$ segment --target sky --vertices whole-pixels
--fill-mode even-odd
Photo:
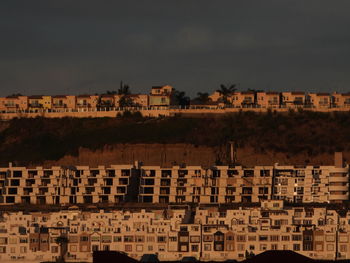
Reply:
[[[344,0],[220,0],[216,1],[210,0],[129,0],[125,1],[55,0],[0,0],[0,96],[20,93],[27,95],[84,94],[102,93],[108,90],[117,90],[121,81],[129,85],[133,93],[149,93],[151,86],[169,84],[193,97],[199,92],[211,93],[223,85],[237,84],[238,90],[259,89],[269,91],[350,92],[350,0]]]

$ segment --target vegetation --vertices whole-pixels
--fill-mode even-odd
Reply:
[[[0,152],[2,165],[6,165],[12,161],[22,165],[30,163],[39,163],[45,160],[56,160],[68,154],[77,155],[80,146],[94,150],[99,149],[109,144],[124,143],[184,143],[214,147],[226,145],[233,140],[238,147],[250,146],[254,148],[256,152],[263,153],[267,151],[274,152],[282,152],[291,156],[298,153],[305,153],[311,156],[315,156],[322,153],[332,153],[336,151],[350,151],[350,113],[292,112],[288,113],[278,113],[270,112],[266,114],[261,114],[250,112],[243,112],[225,115],[219,118],[210,117],[200,118],[174,117],[170,118],[144,118],[138,113],[127,112],[117,118],[92,118],[82,119],[74,118],[52,119],[37,118],[33,119],[14,119],[10,121],[0,123]]]
[[[173,103],[174,105],[187,106],[190,104],[190,99],[186,94],[184,91],[179,91],[175,89],[174,88],[173,95]]]
[[[232,95],[237,89],[236,88],[236,84],[231,84],[227,85],[221,84],[219,90],[216,91],[219,92],[222,97],[221,99],[224,104],[229,104],[228,99],[228,97]]]
[[[207,93],[198,92],[197,95],[197,96],[192,102],[191,100],[191,104],[197,105],[198,104],[202,105],[203,104],[207,104],[212,101],[211,100],[209,97],[209,94]]]

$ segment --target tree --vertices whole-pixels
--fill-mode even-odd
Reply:
[[[219,92],[222,97],[222,102],[223,100],[224,104],[228,104],[228,97],[232,95],[237,90],[236,88],[236,84],[230,84],[226,85],[222,84],[221,83],[219,91],[218,89],[217,92]]]
[[[195,104],[206,104],[210,101],[212,100],[209,98],[209,94],[207,93],[198,92],[197,95],[197,97],[193,100]]]
[[[174,102],[173,104],[182,106],[186,106],[190,104],[190,99],[187,95],[186,97],[186,93],[183,91],[174,90],[173,95]]]
[[[69,241],[66,235],[60,235],[60,236],[56,238],[55,242],[60,246],[60,257],[58,258],[58,262],[65,262],[65,259],[64,259],[68,249],[67,250],[68,241]]]
[[[119,101],[119,107],[132,107],[136,106],[134,102],[131,97],[127,95],[123,95],[123,97],[122,95]]]
[[[8,96],[14,97],[22,96],[24,96],[20,93],[14,93]]]
[[[118,90],[118,95],[127,95],[131,94],[130,88],[129,85],[125,84],[121,81],[120,84],[120,86]]]
[[[106,93],[108,95],[115,95],[119,93],[117,91],[113,91],[107,90]]]

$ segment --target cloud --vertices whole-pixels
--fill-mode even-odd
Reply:
[[[214,36],[210,30],[206,28],[197,27],[193,26],[188,26],[181,28],[170,37],[165,45],[165,49],[171,51],[180,51],[180,52],[184,51],[188,52],[209,51],[212,47],[213,41]]]
[[[350,66],[350,38],[348,32],[350,21],[348,13],[350,1],[346,0],[333,1],[321,0],[298,1],[292,0],[281,1],[277,0],[215,1],[204,0],[200,2],[189,0],[168,1],[158,0],[103,1],[34,0],[30,1],[10,0],[3,0],[0,9],[2,39],[0,43],[0,67],[2,71],[0,78],[0,93],[4,95],[24,90],[28,93],[44,93],[55,94],[68,87],[80,93],[102,91],[113,88],[121,80],[127,81],[135,92],[147,92],[152,84],[168,83],[191,94],[201,91],[212,91],[222,82],[241,82],[241,89],[267,87],[273,89],[326,89],[339,82],[339,88],[345,90],[350,84],[350,77],[347,73]]]

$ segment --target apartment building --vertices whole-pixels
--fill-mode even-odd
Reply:
[[[178,109],[172,107],[175,101],[173,98],[173,87],[169,85],[151,87],[150,95],[144,94],[139,94],[119,95],[115,94],[85,95],[29,96],[16,95],[0,98],[0,113],[4,115],[2,119],[9,119],[17,117],[32,117],[41,116],[40,113],[46,113],[45,117],[58,117],[73,116],[77,117],[90,116],[83,113],[94,112],[119,111],[121,107],[135,107],[135,110],[140,110],[140,106],[146,111],[154,110],[153,114],[149,112],[144,112],[144,116],[155,116],[176,114]],[[236,91],[231,94],[227,95],[227,102],[223,103],[222,99],[223,95],[216,90],[213,94],[209,95],[210,102],[205,105],[210,106],[211,112],[196,105],[190,105],[188,109],[181,109],[193,113],[215,113],[215,111],[223,113],[222,109],[227,108],[227,112],[232,112],[242,110],[255,110],[260,112],[267,111],[272,109],[278,111],[285,112],[288,108],[292,109],[299,108],[307,110],[328,112],[335,111],[345,111],[349,110],[350,100],[350,94],[346,93],[320,93],[288,92]],[[126,97],[128,101],[127,105],[119,102],[122,97]],[[115,116],[107,113],[97,115],[102,116]],[[81,114],[69,114],[77,112]],[[160,110],[158,114],[154,112]]]
[[[52,103],[51,96],[29,96],[28,99],[28,109],[31,110],[46,110],[51,109],[52,105]]]
[[[16,111],[20,111],[27,110],[28,108],[28,101],[27,96],[22,96],[12,95],[14,96],[9,96],[0,98],[0,111],[10,111],[8,112]]]
[[[334,156],[335,162],[334,166],[281,166],[276,164],[274,168],[274,187],[272,191],[273,194],[272,199],[281,199],[296,203],[300,202],[304,203],[313,202],[340,202],[349,200],[349,167],[344,164],[342,153],[338,152]]]
[[[316,108],[322,109],[323,108],[330,108],[331,106],[331,95],[328,93],[308,93],[306,97],[306,103],[310,106]]]
[[[230,101],[234,107],[238,108],[243,107],[250,107],[254,105],[255,105],[255,93],[251,91],[247,91],[245,92],[236,92],[232,94],[232,95],[228,97],[228,101]]]
[[[52,109],[56,109],[60,110],[61,109],[75,109],[76,107],[76,100],[75,96],[59,95],[55,95],[57,96],[52,96]]]
[[[165,85],[161,86],[153,86],[151,89],[151,95],[171,95],[173,91],[173,87],[169,85]]]
[[[76,107],[81,109],[88,108],[96,108],[98,103],[99,97],[98,95],[79,95],[77,96],[76,97]]]
[[[24,167],[14,167],[10,166],[6,168],[0,168],[0,204],[69,204],[112,203],[117,203],[125,201],[129,189],[133,189],[130,183],[137,175],[137,171],[133,165],[113,165],[109,167],[100,166],[96,168],[91,168],[86,166],[66,167],[52,167],[48,170],[41,167],[32,168],[28,169]]]
[[[279,108],[280,106],[280,93],[278,92],[257,92],[257,100],[256,102],[259,107],[268,108]]]
[[[340,213],[326,207],[301,207],[285,206],[282,201],[276,201],[264,201],[259,205],[252,207],[240,207],[232,209],[224,209],[217,206],[192,208],[183,206],[147,210],[140,208],[132,210],[110,210],[84,211],[74,208],[57,212],[37,212],[28,214],[23,212],[3,212],[0,216],[0,262],[37,262],[49,260],[55,260],[61,255],[71,262],[80,261],[92,262],[92,252],[96,250],[112,250],[121,251],[138,260],[145,254],[156,254],[160,260],[180,260],[184,257],[189,256],[205,261],[223,261],[229,259],[242,260],[251,255],[256,255],[267,250],[291,250],[315,259],[350,259],[349,226],[350,212]],[[56,240],[60,237],[66,237],[66,242],[60,245]]]
[[[344,164],[341,153],[335,153],[335,166],[315,166],[279,165],[246,167],[240,166],[214,166],[207,168],[196,166],[176,165],[171,167],[149,166],[143,166],[138,163],[131,165],[113,165],[109,167],[99,166],[95,168],[86,166],[66,167],[37,168],[11,167],[0,168],[0,205],[19,204],[73,204],[116,203],[131,201],[145,203],[175,203],[180,204],[189,203],[212,204],[247,203],[256,203],[267,199],[282,200],[294,203],[337,203],[349,200],[349,166]]]
[[[305,104],[305,92],[282,92],[281,95],[281,105],[287,107],[303,107]]]
[[[332,94],[332,107],[341,108],[349,108],[350,106],[350,93],[336,93],[336,92]]]

